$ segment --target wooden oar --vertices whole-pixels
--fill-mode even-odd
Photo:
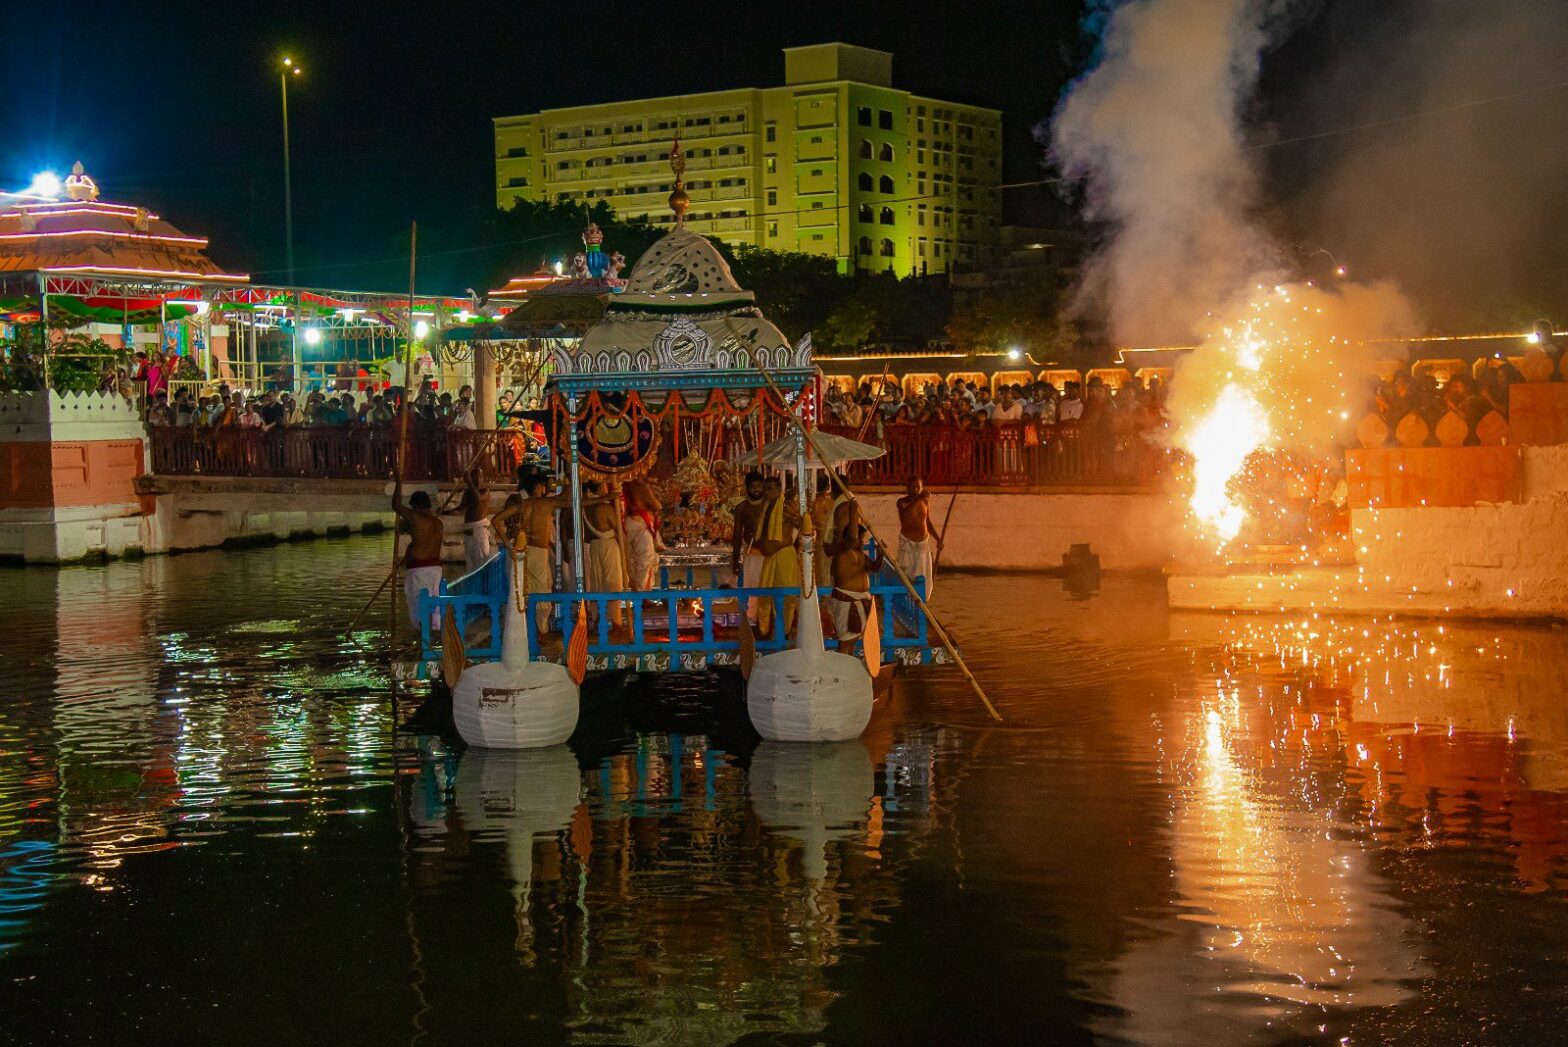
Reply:
[[[935,631],[942,645],[958,666],[992,718],[1000,722],[1002,718],[993,705],[957,650],[946,631],[896,560],[886,560]],[[825,462],[829,460],[818,444],[812,431],[803,424],[795,408],[785,396],[768,370],[757,359],[755,352],[741,332],[734,331],[738,343],[745,346],[753,364],[781,405],[788,408],[790,421],[799,430],[821,460]],[[834,470],[827,470],[828,476],[846,497],[853,498],[853,493]],[[869,521],[862,515],[862,523],[874,541],[878,539]],[[734,319],[727,319],[726,324],[735,327]]]

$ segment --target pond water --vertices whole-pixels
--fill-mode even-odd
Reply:
[[[571,745],[528,753],[489,753],[391,731],[384,608],[351,637],[341,631],[387,570],[386,538],[356,538],[81,568],[1,572],[0,723],[0,1042],[816,1043],[1029,1041],[1186,1044],[1543,1042],[1559,1039],[1568,1004],[1568,633],[1549,627],[1170,614],[1159,579],[1108,578],[1089,594],[1047,577],[944,576],[935,602],[1006,721],[991,723],[954,668],[906,672],[860,742],[811,748],[757,743],[730,682],[703,677],[639,684],[587,715]]]

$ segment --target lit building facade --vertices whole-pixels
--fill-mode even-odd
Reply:
[[[996,110],[918,96],[893,87],[891,53],[832,43],[785,49],[785,85],[555,109],[494,120],[498,207],[508,208],[518,200],[609,203],[621,217],[645,216],[658,225],[673,221],[665,200],[673,185],[666,156],[677,136],[687,157],[688,228],[726,242],[833,256],[843,271],[891,271],[898,274],[978,269],[994,260],[1000,216],[1000,113]]]

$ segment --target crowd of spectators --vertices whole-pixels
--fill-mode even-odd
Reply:
[[[147,422],[150,427],[235,427],[267,430],[303,426],[350,428],[390,426],[403,396],[400,389],[360,393],[352,389],[317,390],[298,398],[288,389],[272,389],[256,393],[234,390],[225,382],[212,394],[203,394],[181,387],[171,400],[167,389],[148,390]],[[451,392],[438,392],[428,377],[411,403],[416,419],[449,429],[476,429],[472,386],[463,386],[455,398]]]
[[[984,385],[962,379],[925,385],[919,393],[906,396],[901,386],[889,383],[882,394],[873,394],[870,382],[863,382],[853,396],[834,386],[826,395],[825,421],[866,431],[901,425],[946,425],[974,431],[1003,423],[1030,422],[1043,425],[1072,422],[1084,429],[1151,430],[1165,427],[1165,387],[1155,378],[1145,384],[1133,378],[1114,389],[1097,376],[1084,383],[1069,380],[1061,390],[1044,380],[1028,384],[1001,384],[994,393]]]

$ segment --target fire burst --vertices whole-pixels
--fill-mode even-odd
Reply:
[[[1170,406],[1177,444],[1192,457],[1194,486],[1189,504],[1194,518],[1224,546],[1238,537],[1248,513],[1231,491],[1253,454],[1267,450],[1288,450],[1324,458],[1345,420],[1364,407],[1368,380],[1375,370],[1364,340],[1414,330],[1413,317],[1401,297],[1388,285],[1343,285],[1331,291],[1308,284],[1260,286],[1214,323],[1200,345],[1184,363],[1173,382]]]

